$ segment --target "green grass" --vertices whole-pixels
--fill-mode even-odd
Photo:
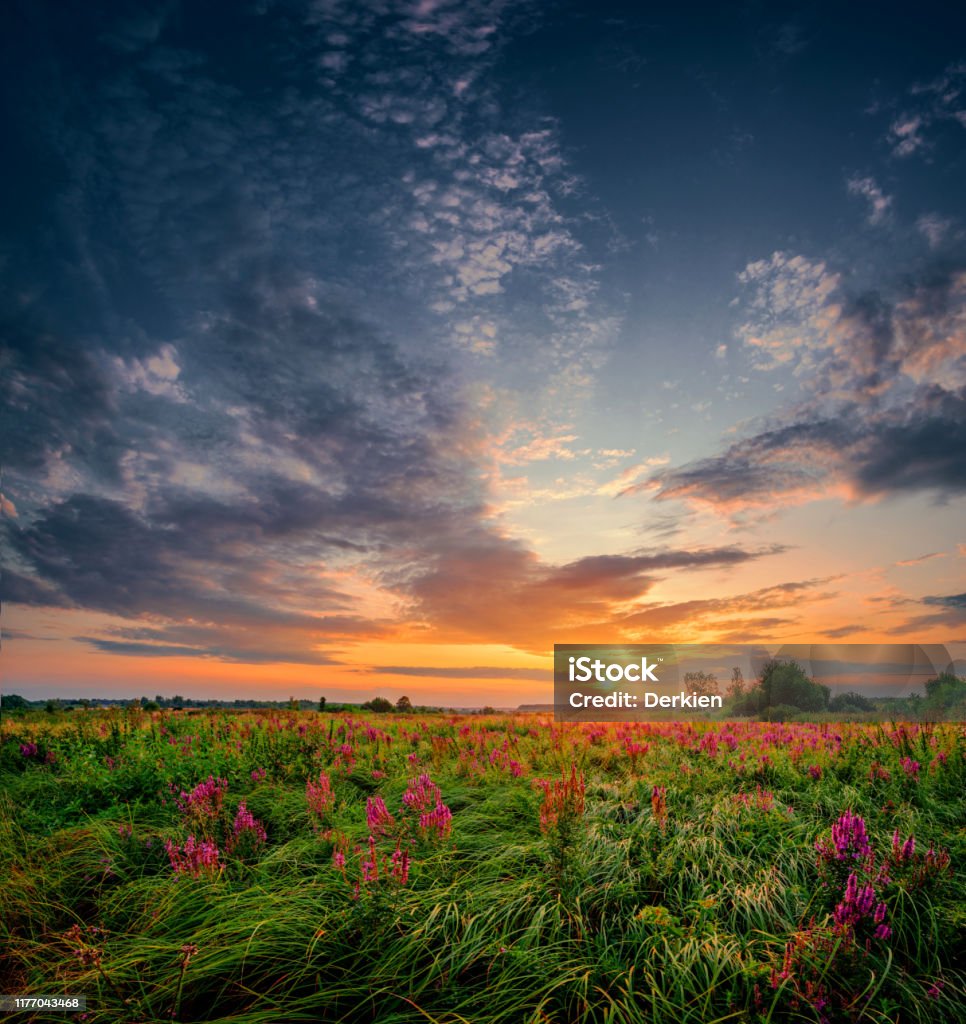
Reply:
[[[635,1024],[792,1021],[953,1022],[966,1020],[964,978],[955,957],[966,945],[966,762],[966,737],[956,724],[903,730],[863,725],[734,727],[734,750],[722,743],[715,756],[699,746],[704,732],[731,733],[730,726],[557,726],[533,717],[372,716],[363,721],[310,713],[176,716],[91,712],[6,720],[0,753],[0,931],[4,945],[3,992],[87,995],[89,1021],[329,1021]],[[877,863],[862,869],[872,878],[890,851],[893,831],[949,854],[949,867],[920,875],[912,862],[876,879],[876,899],[886,902],[891,936],[878,941],[863,924],[850,934],[835,926],[833,914],[844,894],[814,849],[847,808],[864,817]],[[202,825],[221,848],[221,869],[195,878],[175,875],[163,843],[184,842],[190,829],[174,798],[211,775],[229,781],[223,808]],[[384,798],[413,857],[407,881],[362,881],[359,858],[367,851],[366,800]],[[410,779],[423,771],[432,776],[453,816],[450,835],[423,837],[401,801]],[[573,764],[585,781],[585,798],[541,829],[542,780],[566,779]],[[225,853],[225,840],[241,799],[266,829],[268,841],[243,858]],[[325,770],[335,797],[314,830],[304,785]],[[652,787],[665,787],[667,815],[652,808]],[[650,746],[632,759],[622,745],[628,736]],[[393,853],[395,838],[376,837],[381,858]],[[344,874],[332,859],[337,849],[348,850]],[[918,775],[902,768],[901,757],[920,762]],[[869,777],[876,761],[890,778]],[[37,743],[37,754],[22,755],[23,743]]]

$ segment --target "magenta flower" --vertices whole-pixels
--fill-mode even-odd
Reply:
[[[306,783],[306,800],[310,814],[317,818],[322,818],[334,801],[334,796],[329,778],[324,771],[320,771],[317,784],[310,779]]]
[[[172,868],[176,875],[187,875],[196,879],[202,874],[213,874],[220,870],[220,855],[217,846],[212,842],[204,841],[196,842],[194,835],[190,835],[183,847],[170,840],[166,841],[165,846]]]
[[[194,787],[190,792],[182,791],[176,798],[176,802],[183,815],[187,818],[201,824],[218,817],[228,786],[227,780],[209,775],[208,779]]]
[[[233,824],[231,836],[228,843],[229,852],[235,851],[241,846],[261,847],[267,840],[267,833],[261,823],[251,814],[243,800],[239,805]]]
[[[440,787],[433,782],[428,774],[424,773],[412,779],[402,798],[405,806],[419,815],[419,828],[423,838],[445,839],[450,833],[452,815],[449,808],[442,802]]]
[[[863,860],[871,854],[871,848],[866,831],[864,819],[847,810],[831,828],[831,844],[819,842],[815,844],[822,860],[826,862],[856,860]]]
[[[919,762],[907,757],[900,758],[900,764],[906,775],[914,779],[918,779],[921,766]]]
[[[395,820],[381,797],[377,796],[367,799],[367,824],[372,835],[377,836],[388,836],[395,830],[396,824]]]

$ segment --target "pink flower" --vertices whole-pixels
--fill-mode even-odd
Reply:
[[[310,814],[318,818],[322,818],[327,810],[334,803],[334,796],[329,778],[324,771],[320,771],[317,784],[307,779],[306,786],[306,800]]]
[[[217,847],[214,843],[205,841],[196,842],[194,835],[190,835],[182,847],[169,840],[164,845],[173,870],[177,875],[188,875],[197,879],[202,873],[212,874],[220,870],[220,855]]]
[[[378,836],[387,836],[395,830],[396,825],[395,820],[381,797],[377,796],[367,799],[367,823],[371,834]]]

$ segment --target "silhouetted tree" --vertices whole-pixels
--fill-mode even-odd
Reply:
[[[732,678],[726,695],[733,700],[738,700],[744,696],[745,692],[745,688],[743,674],[740,666],[735,666],[732,671]]]
[[[851,691],[836,696],[829,701],[828,710],[832,712],[867,712],[875,710],[875,705],[873,701],[858,692]]]
[[[770,707],[783,705],[803,711],[821,711],[828,707],[830,692],[829,688],[810,679],[797,663],[773,660],[765,664],[759,683],[759,709],[763,711]]]
[[[714,695],[719,693],[716,677],[712,674],[701,671],[693,671],[685,673],[684,678],[684,684],[686,689],[691,693],[697,695]]]
[[[393,705],[388,699],[381,697],[376,697],[362,705],[363,709],[372,711],[378,713],[386,713],[393,711]]]

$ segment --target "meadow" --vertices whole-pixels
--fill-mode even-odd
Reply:
[[[131,708],[4,716],[0,762],[0,927],[4,952],[0,992],[86,995],[86,1014],[17,1014],[16,1020],[277,1022],[281,1021],[659,1024],[790,1021],[953,1022],[966,1020],[962,951],[966,948],[966,732],[961,724],[760,723],[558,725],[545,716],[354,715],[304,712],[148,712]]]

